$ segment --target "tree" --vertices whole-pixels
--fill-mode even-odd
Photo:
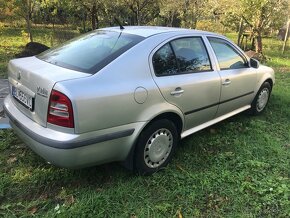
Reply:
[[[195,29],[198,21],[205,18],[209,17],[209,16],[211,9],[212,8],[208,6],[209,0],[162,0],[161,3],[160,11],[160,15],[165,19],[165,22],[167,26],[178,26]]]
[[[164,20],[164,21],[163,25],[173,27],[178,27],[181,25],[180,14],[180,5],[181,1],[171,0],[163,0],[161,1],[160,10],[160,15]]]
[[[103,8],[104,1],[94,0],[75,0],[75,2],[85,10],[87,11],[91,18],[91,28],[94,30],[99,28],[99,18],[101,11]]]
[[[131,11],[133,14],[134,19],[134,23],[137,25],[142,25],[147,23],[152,19],[153,19],[159,15],[159,1],[153,0],[123,0],[123,3],[127,6],[128,6]]]
[[[256,39],[256,45],[255,49],[257,53],[262,53],[262,35],[265,30],[276,23],[281,21],[281,15],[285,14],[285,10],[287,10],[288,6],[288,0],[241,0],[243,11],[242,17],[246,23],[250,26],[254,35]]]
[[[35,7],[37,3],[37,1],[35,0],[9,0],[11,1],[7,1],[7,7],[16,15],[21,18],[25,19],[27,28],[27,32],[29,36],[30,41],[33,42],[33,38],[31,28],[32,19]]]
[[[198,20],[206,16],[207,12],[210,11],[210,8],[207,0],[184,0],[183,2],[183,6],[181,11],[182,25],[184,27],[191,28],[195,29],[197,24]]]
[[[284,22],[283,17],[287,18],[288,9],[289,1],[287,0],[242,0],[238,1],[220,0],[217,5],[217,9],[221,15],[222,13],[221,19],[224,25],[233,27],[237,30],[242,17],[243,24],[241,26],[243,30],[247,29],[250,30],[251,34],[255,39],[255,48],[256,52],[262,54],[263,50],[262,40],[262,36],[265,32],[271,28],[276,28]]]

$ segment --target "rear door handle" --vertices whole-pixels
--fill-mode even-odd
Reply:
[[[185,92],[184,91],[184,90],[179,87],[175,89],[175,90],[169,93],[172,95],[179,95]]]
[[[222,84],[223,85],[227,85],[231,84],[231,80],[230,79],[226,79]]]

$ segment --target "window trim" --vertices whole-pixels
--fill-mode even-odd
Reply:
[[[232,70],[245,69],[250,68],[250,65],[248,60],[244,54],[238,49],[236,45],[224,38],[222,38],[214,36],[206,36],[208,41],[215,56],[216,57],[217,63],[219,67],[220,71],[225,70]],[[218,40],[222,42],[228,46],[233,49],[233,51],[243,59],[245,63],[245,67],[243,68],[233,68],[235,69],[229,68],[221,68],[217,56],[211,43],[210,39]]]
[[[151,60],[154,73],[155,77],[175,76],[187,74],[192,74],[208,72],[212,72],[214,71],[211,58],[209,54],[208,49],[206,45],[202,36],[181,36],[183,37],[178,37],[170,40],[160,46],[153,54]],[[207,54],[210,66],[210,70],[200,70],[195,72],[193,71],[181,71],[180,68],[175,52],[171,43],[171,42],[177,40],[184,39],[186,38],[200,38],[201,41],[205,49],[206,53]],[[155,70],[154,67],[153,59],[155,54],[164,46],[167,44],[169,44],[170,47],[174,55],[175,59],[177,63],[178,71],[179,72],[175,74],[161,75],[157,75]]]

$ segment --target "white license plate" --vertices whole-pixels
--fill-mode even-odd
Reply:
[[[21,90],[13,86],[12,87],[12,96],[15,98],[26,107],[30,109],[32,112],[33,108],[33,98],[29,95]]]

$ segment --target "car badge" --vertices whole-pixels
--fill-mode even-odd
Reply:
[[[46,90],[46,89],[39,86],[37,86],[37,94],[46,98],[48,97],[48,90]]]

